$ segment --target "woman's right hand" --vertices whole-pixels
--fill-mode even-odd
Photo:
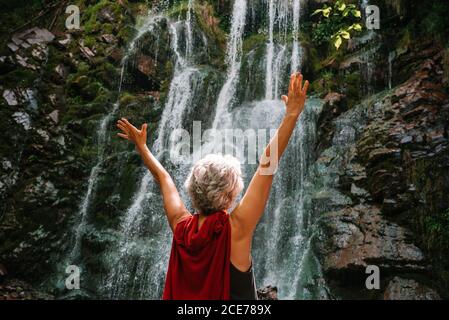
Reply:
[[[286,106],[286,115],[289,115],[298,117],[301,113],[303,111],[307,93],[308,85],[309,87],[309,83],[306,79],[304,85],[302,84],[303,78],[302,73],[295,73],[291,75],[290,82],[288,90],[288,96],[283,95],[281,98],[285,102]]]
[[[127,119],[123,118],[122,118],[117,122],[117,126],[122,132],[117,135],[132,142],[137,146],[135,147],[142,147],[146,145],[147,139],[147,125],[145,122],[142,126],[140,130],[138,129],[130,123]]]

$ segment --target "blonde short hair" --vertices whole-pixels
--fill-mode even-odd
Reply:
[[[241,166],[239,160],[230,155],[209,154],[194,164],[186,181],[185,186],[191,198],[193,207],[201,213],[207,215],[222,210],[226,210],[231,207],[244,186],[242,177]]]

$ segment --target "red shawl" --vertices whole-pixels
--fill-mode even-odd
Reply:
[[[229,216],[226,212],[222,211],[207,216],[199,230],[198,225],[199,213],[189,216],[177,223],[174,234],[171,253],[163,296],[163,300],[228,300],[230,296],[230,262],[231,234]]]

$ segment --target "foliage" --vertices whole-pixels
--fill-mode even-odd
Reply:
[[[320,15],[320,20],[314,30],[314,38],[319,44],[331,40],[337,50],[340,48],[344,41],[348,40],[352,37],[354,33],[362,31],[361,17],[361,13],[354,4],[348,4],[343,0],[337,0],[332,7],[326,4],[320,9],[315,10],[311,16]]]
[[[421,34],[426,35],[426,36],[431,35],[443,42],[444,45],[449,45],[449,19],[442,13],[448,12],[449,8],[449,3],[445,2],[433,1],[430,3],[427,2],[420,5],[423,7],[418,10],[420,17],[415,20],[419,23],[416,26],[416,31]]]
[[[434,215],[426,217],[424,222],[425,230],[425,234],[426,244],[429,249],[433,249],[448,250],[449,248],[449,207],[445,212],[439,215]]]

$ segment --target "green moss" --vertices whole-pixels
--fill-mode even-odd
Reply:
[[[407,51],[407,50],[411,44],[412,43],[410,30],[407,27],[404,32],[397,45],[397,47],[399,50],[404,52]]]
[[[103,33],[110,34],[112,34],[114,31],[114,27],[113,25],[109,23],[106,23],[102,25],[102,29]]]
[[[16,69],[8,73],[1,77],[0,78],[2,83],[6,85],[6,86],[14,84],[14,86],[19,87],[17,86],[24,87],[31,86],[35,80],[37,75],[37,73],[29,69],[21,68],[16,68]]]
[[[430,216],[425,217],[423,222],[424,236],[423,234],[425,244],[428,250],[432,250],[445,251],[449,250],[449,207],[446,211],[436,215]]]
[[[0,22],[1,20],[0,29],[0,42],[3,48],[10,36],[12,31],[23,25],[32,17],[37,16],[40,11],[44,9],[46,5],[46,1],[36,0],[17,0],[13,1],[1,1]],[[52,17],[48,15],[44,15],[37,21],[47,25],[49,21]],[[7,48],[5,52],[8,52]]]
[[[90,48],[94,48],[96,44],[97,41],[96,40],[94,36],[87,36],[85,37],[84,38],[84,45]]]
[[[121,28],[118,34],[118,38],[124,43],[127,43],[135,34],[135,29],[131,26],[125,26]]]
[[[242,46],[242,48],[244,52],[248,52],[260,45],[264,45],[267,40],[267,35],[265,34],[261,33],[259,34],[255,34],[248,37],[244,39]]]
[[[132,103],[137,101],[138,99],[137,97],[132,94],[128,92],[124,92],[120,98],[119,102],[121,106],[126,106]]]
[[[349,74],[344,77],[339,83],[342,83],[344,87],[344,91],[347,97],[348,101],[348,105],[354,105],[359,101],[360,97],[360,91],[361,76],[360,71],[356,71],[354,72]]]
[[[77,69],[77,73],[80,75],[84,75],[88,73],[90,69],[90,67],[86,62],[82,61],[78,64]]]

